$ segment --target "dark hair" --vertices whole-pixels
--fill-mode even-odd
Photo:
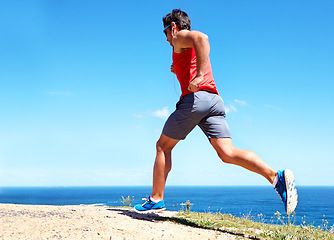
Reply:
[[[167,14],[162,20],[163,20],[164,27],[168,26],[169,25],[173,22],[181,29],[179,30],[187,29],[185,30],[190,30],[191,26],[191,23],[189,18],[187,14],[179,9],[174,9],[171,13]]]

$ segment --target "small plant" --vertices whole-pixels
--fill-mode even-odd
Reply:
[[[121,202],[122,202],[124,207],[130,207],[131,205],[131,203],[134,199],[133,195],[131,199],[129,195],[127,198],[124,198],[122,195],[121,199],[122,197]]]
[[[325,215],[323,215],[322,224],[321,228],[324,230],[329,230],[328,227],[329,222],[325,219]]]
[[[276,216],[277,220],[277,222],[281,224],[282,225],[286,225],[286,223],[284,219],[285,217],[281,215],[281,213],[277,211],[274,215]]]
[[[265,223],[266,219],[265,221],[265,215],[264,215],[261,213],[257,215],[257,221],[261,223]]]
[[[185,206],[186,209],[185,210],[186,212],[190,212],[190,210],[193,205],[194,204],[189,202],[191,201],[187,200],[185,203],[181,203],[181,205]]]

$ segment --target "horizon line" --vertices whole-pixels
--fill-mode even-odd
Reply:
[[[15,185],[13,186],[0,186],[0,188],[26,188],[24,187],[30,188],[28,187],[37,188],[39,187],[44,188],[53,188],[53,187],[57,188],[78,187],[153,187],[150,185],[48,185],[35,185],[23,186]],[[269,184],[270,185],[170,185],[166,186],[166,188],[171,187],[269,187],[273,187],[273,186]],[[297,185],[297,187],[334,187],[334,185]]]

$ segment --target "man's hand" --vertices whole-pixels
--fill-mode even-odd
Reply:
[[[194,92],[198,90],[199,88],[200,83],[203,81],[203,76],[197,76],[189,83],[188,88],[188,90]]]

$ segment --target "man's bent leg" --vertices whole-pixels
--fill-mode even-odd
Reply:
[[[170,138],[163,134],[161,134],[161,136],[156,145],[156,150],[157,150],[155,162],[153,172],[153,187],[151,197],[156,200],[163,200],[165,186],[168,174],[171,169],[171,152],[174,147],[179,141],[179,140],[174,139]]]
[[[259,174],[263,176],[272,184],[277,174],[277,172],[253,152],[248,150],[238,149],[233,146],[231,138],[211,138],[210,141],[212,145],[223,162],[237,165]]]

